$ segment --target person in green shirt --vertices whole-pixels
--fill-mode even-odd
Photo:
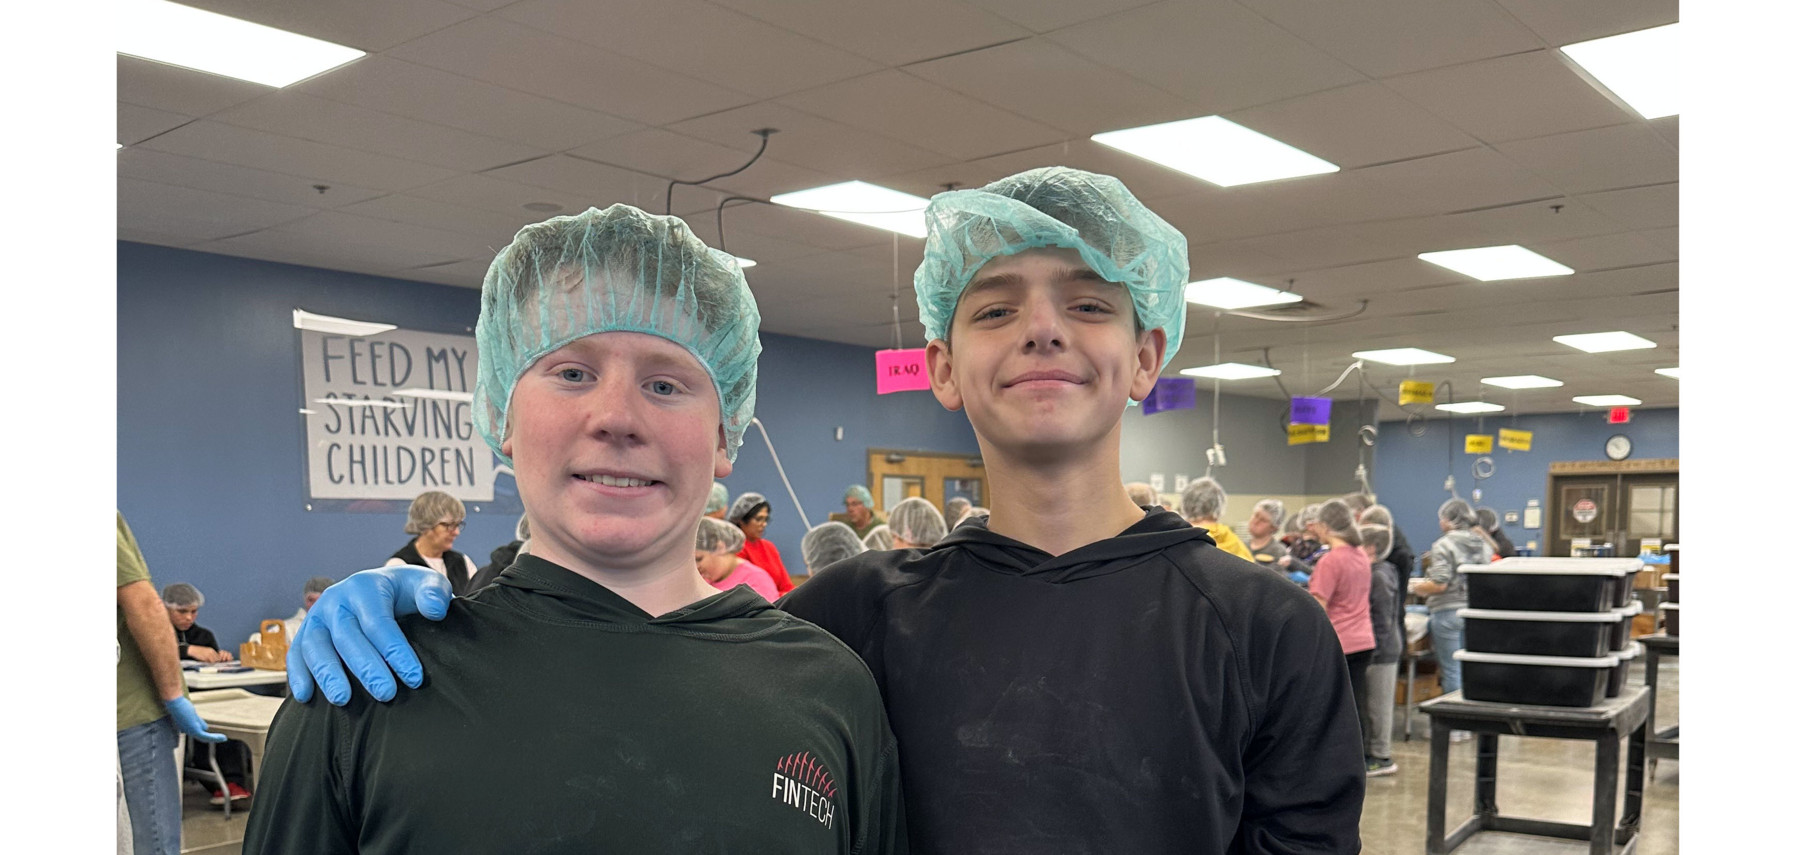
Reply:
[[[878,526],[886,524],[886,520],[874,508],[873,498],[868,488],[862,485],[850,485],[846,490],[843,498],[845,511],[840,513],[835,512],[828,515],[828,520],[842,522],[849,526],[856,534],[859,539],[865,538]]]
[[[398,696],[392,683],[356,693],[342,709],[322,699],[285,703],[273,721],[244,853],[390,852],[682,852],[891,853],[906,851],[896,746],[873,676],[857,655],[822,629],[775,609],[747,587],[716,591],[696,569],[693,543],[714,479],[728,476],[754,409],[758,311],[736,261],[700,242],[680,219],[615,205],[528,226],[495,257],[484,283],[477,335],[476,429],[513,470],[532,533],[530,548],[486,588],[423,604],[424,617],[403,622],[429,679]]]
[[[117,638],[119,654],[116,670],[117,747],[126,806],[129,813],[134,852],[174,855],[180,852],[181,812],[178,771],[174,758],[179,732],[206,742],[224,742],[225,735],[210,732],[186,695],[174,628],[134,536],[121,513],[116,513],[117,545]]]

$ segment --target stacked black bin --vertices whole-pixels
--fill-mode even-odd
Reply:
[[[1468,583],[1469,607],[1459,612],[1465,622],[1465,649],[1454,654],[1463,663],[1462,694],[1468,700],[1515,704],[1584,707],[1601,703],[1617,676],[1635,605],[1630,596],[1633,578],[1643,565],[1635,558],[1517,557],[1485,565],[1465,565],[1459,568]]]

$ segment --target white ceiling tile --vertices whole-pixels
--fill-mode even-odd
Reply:
[[[1678,226],[1678,185],[1672,182],[1658,185],[1579,195],[1578,199],[1628,229],[1650,229]]]
[[[1591,271],[1671,262],[1676,260],[1676,253],[1642,234],[1631,232],[1623,232],[1614,234],[1530,246],[1533,250],[1573,268],[1578,271]]]
[[[695,180],[735,170],[749,162],[755,151],[745,152],[663,129],[646,129],[577,148],[569,152],[571,156],[617,165],[628,165],[631,169],[662,177]],[[738,175],[717,179],[704,186],[765,198],[769,195],[833,183],[825,174],[802,168],[772,157],[766,153]],[[691,186],[676,187],[677,196],[690,201],[695,197]],[[771,148],[778,136],[771,136]]]
[[[204,242],[208,239],[191,235],[179,235],[148,229],[120,225],[116,235],[118,240],[163,246],[183,248]]]
[[[484,16],[457,24],[392,49],[390,56],[648,124],[659,125],[738,106],[752,100],[749,96],[523,25]]]
[[[1193,102],[1200,115],[1222,113],[1364,80],[1360,73],[1242,7],[1226,0],[1206,0],[1202,2],[1162,3],[1062,29],[1048,37],[1084,55]]]
[[[626,119],[385,56],[371,56],[338,71],[294,85],[292,90],[495,138],[516,141],[550,152],[640,129],[641,125]]]
[[[1305,211],[1305,220],[1295,227],[1318,225],[1321,219],[1330,222],[1355,222],[1464,211],[1562,195],[1554,186],[1487,148],[1471,149],[1330,174],[1228,189],[1227,193],[1266,194],[1278,204]]]
[[[1082,138],[1107,131],[1190,118],[1196,115],[1194,106],[1184,100],[1124,74],[1094,62],[1046,39],[1034,38],[908,66],[906,72]]]
[[[316,179],[327,184],[340,182],[386,190],[400,190],[448,177],[453,172],[439,167],[203,120],[180,127],[142,144],[155,150]]]
[[[945,154],[968,159],[1044,145],[1063,138],[1065,133],[956,93],[898,70],[888,70],[790,95],[780,100],[787,106]]]
[[[487,260],[472,259],[445,263],[393,270],[389,275],[399,278],[480,290],[491,262]]]
[[[777,205],[751,204],[732,209],[727,215],[727,233],[751,232],[823,250],[843,250],[889,243],[892,232],[848,222],[808,211]],[[903,241],[916,239],[902,236]]]
[[[1548,199],[1467,212],[1443,217],[1446,227],[1459,235],[1466,235],[1466,243],[1445,249],[1511,244],[1531,244],[1560,241],[1619,232],[1622,226],[1578,200],[1567,197]]]
[[[482,174],[466,174],[410,189],[408,195],[501,213],[510,216],[523,212],[534,221],[558,214],[580,213],[596,203],[588,197],[571,188],[543,188]],[[522,206],[533,203],[546,203],[562,206],[558,212],[529,212]]]
[[[420,256],[428,256],[430,260],[414,262],[408,260],[393,264],[389,268],[414,267],[422,264],[492,256],[496,249],[478,237],[421,226],[334,211],[327,211],[262,232],[296,239],[296,246],[303,248],[329,244],[378,250],[384,246],[393,246]]]
[[[121,177],[118,181],[118,222],[172,235],[206,240],[247,232],[299,219],[316,213],[314,209],[149,182]]]
[[[1610,127],[1506,143],[1497,147],[1502,154],[1569,193],[1589,193],[1605,190],[1672,182],[1678,180],[1678,158],[1673,148],[1642,121]]]
[[[898,4],[885,0],[714,0],[716,5],[730,8],[758,19],[891,66],[952,54],[1029,35],[1028,31],[993,14],[952,0],[913,0]]]
[[[1077,139],[981,159],[950,163],[888,178],[883,182],[888,186],[927,197],[942,191],[946,183],[955,183],[961,188],[979,187],[996,180],[1031,169],[1049,166],[1068,166],[1118,178],[1142,201],[1149,202],[1177,195],[1190,194],[1208,185],[1193,177],[1085,139]]]
[[[283,174],[226,163],[183,156],[136,146],[117,151],[119,176],[170,185],[328,210],[383,195],[384,191],[333,182],[323,194],[317,190],[318,179]]]
[[[1038,33],[1044,33],[1089,20],[1160,2],[1160,0],[966,0],[971,5],[985,9]]]
[[[780,132],[770,138],[770,157],[792,164],[800,164],[833,175],[834,180],[865,179],[924,168],[951,160],[950,156],[903,143],[895,139],[836,122],[770,100],[669,125],[670,130],[740,151],[747,155],[754,152],[761,140],[751,131],[763,128],[777,128]]]
[[[668,180],[655,176],[564,155],[553,155],[488,171],[483,174],[489,177],[569,194],[582,201],[582,210],[589,206],[603,209],[614,203],[626,203],[646,210],[661,211]]]
[[[510,241],[522,227],[554,215],[517,209],[511,213],[468,207],[412,195],[392,194],[337,209],[348,214],[396,222],[477,237],[496,250]]]
[[[1380,261],[1309,270],[1298,270],[1282,274],[1252,278],[1256,283],[1293,291],[1311,300],[1337,302],[1363,297],[1396,294],[1414,289],[1467,281],[1467,277],[1412,257],[1405,257]]]
[[[602,5],[587,0],[526,0],[503,9],[499,16],[551,33],[562,35],[629,57],[745,93],[767,98],[880,70],[876,63],[828,44],[700,0],[610,0]]]
[[[138,106],[120,101],[117,106],[118,121],[115,141],[128,146],[191,121],[195,117]]]
[[[186,5],[371,52],[381,51],[473,16],[474,10],[438,0],[382,0],[377,4],[364,0],[306,0],[302,2],[269,2],[265,0],[183,0]]]
[[[480,12],[494,12],[510,4],[517,2],[517,0],[447,0],[445,1]]]
[[[1191,243],[1200,244],[1324,225],[1331,221],[1328,217],[1320,217],[1300,206],[1285,202],[1271,194],[1245,188],[1202,188],[1188,194],[1155,200],[1152,210],[1186,236]]]
[[[477,171],[546,154],[543,150],[520,143],[485,137],[457,129],[286,90],[214,114],[211,120],[300,139],[392,156],[460,171]]]
[[[275,91],[267,86],[117,54],[117,98],[121,102],[189,116],[200,117]]]
[[[1668,116],[1650,120],[1647,123],[1664,139],[1673,147],[1678,149],[1679,137],[1679,115],[1675,116]]]
[[[1679,254],[1679,229],[1675,227],[1652,229],[1643,230],[1637,233],[1673,258]]]
[[[1617,124],[1636,119],[1586,82],[1550,50],[1539,50],[1390,78],[1382,82],[1394,91],[1481,140],[1492,143]]]
[[[455,256],[397,245],[345,244],[325,237],[267,229],[257,232],[211,241],[191,247],[196,250],[327,269],[369,273],[381,273],[399,268],[462,260]]]
[[[1402,98],[1379,83],[1370,82],[1341,87],[1227,114],[1226,118],[1345,168],[1396,161],[1476,146],[1477,141],[1436,116]]]
[[[758,267],[747,270],[746,275],[754,278],[763,263],[775,263],[817,254],[827,251],[814,246],[759,234],[739,227],[736,219],[738,211],[737,207],[728,207],[724,213],[725,238],[722,247],[718,239],[715,221],[706,217],[689,220],[690,228],[702,237],[709,245],[724,249],[739,257],[749,258],[758,262]]]
[[[1375,78],[1541,48],[1540,38],[1489,2],[1444,2],[1440,0],[1381,0],[1377,2],[1337,3],[1308,0],[1239,0],[1242,4],[1290,32]]]
[[[1677,0],[1581,0],[1575,3],[1564,0],[1496,0],[1506,11],[1535,32],[1547,43],[1556,47],[1672,23],[1678,21]]]

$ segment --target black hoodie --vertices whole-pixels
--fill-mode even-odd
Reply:
[[[988,531],[985,518],[967,521],[931,550],[871,551],[829,567],[782,599],[778,606],[829,630],[861,654],[879,682],[900,751],[911,844],[917,853],[1356,853],[1365,774],[1359,721],[1337,637],[1319,604],[1291,582],[1218,549],[1207,534],[1171,512],[1157,510],[1119,535],[1057,556]]]

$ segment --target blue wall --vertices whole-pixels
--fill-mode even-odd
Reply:
[[[1446,474],[1455,475],[1457,494],[1468,500],[1476,487],[1482,491],[1479,503],[1500,513],[1522,512],[1528,499],[1537,499],[1547,512],[1548,498],[1545,494],[1550,462],[1604,460],[1603,444],[1611,435],[1624,434],[1634,442],[1631,458],[1678,458],[1678,408],[1634,410],[1630,424],[1609,425],[1605,411],[1570,414],[1519,415],[1484,419],[1482,433],[1494,434],[1501,427],[1533,431],[1532,451],[1512,452],[1495,448],[1493,476],[1477,482],[1470,469],[1477,456],[1463,453],[1462,436],[1478,432],[1474,418],[1428,419],[1423,437],[1412,437],[1402,421],[1382,422],[1377,443],[1375,486],[1381,502],[1389,507],[1416,552],[1423,553],[1439,535],[1435,512],[1450,495],[1443,487]],[[1537,540],[1543,555],[1545,530],[1527,530],[1517,523],[1503,525],[1507,536],[1522,549],[1529,540]],[[1453,463],[1447,463],[1447,440],[1454,438]]]
[[[298,347],[290,313],[296,307],[327,315],[386,320],[410,329],[468,335],[479,311],[478,291],[122,242],[118,249],[118,506],[136,533],[158,587],[181,580],[195,584],[208,596],[200,620],[230,646],[244,639],[262,618],[286,617],[299,607],[303,581],[314,575],[342,576],[381,563],[405,542],[403,502],[391,513],[308,512],[306,506]],[[963,415],[944,411],[928,393],[874,395],[872,349],[764,334],[757,409],[813,523],[840,507],[843,486],[866,479],[866,449],[870,446],[977,453],[974,436]],[[770,535],[792,572],[804,572],[798,545],[804,531],[754,427],[726,484],[734,494],[754,488],[774,502]],[[489,550],[510,540],[517,515],[472,513],[456,547],[484,564]]]

